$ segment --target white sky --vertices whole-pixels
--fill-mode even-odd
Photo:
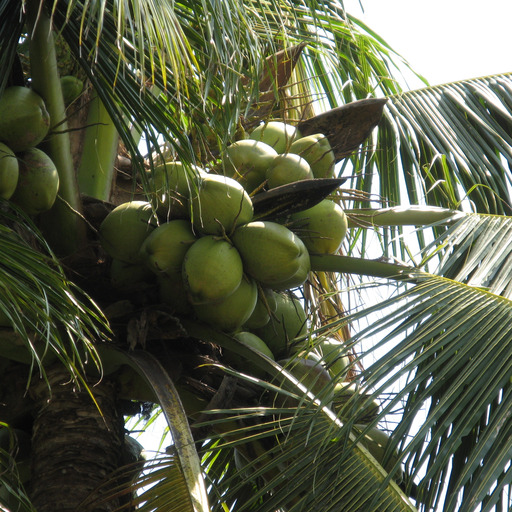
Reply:
[[[415,71],[421,74],[433,85],[499,73],[512,72],[512,0],[506,0],[366,0],[342,0],[346,11],[361,20],[380,36],[398,53],[404,57]],[[408,82],[411,89],[421,87],[421,83]],[[361,9],[362,3],[364,14]]]

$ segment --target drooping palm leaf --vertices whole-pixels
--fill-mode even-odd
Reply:
[[[503,486],[511,483],[504,473],[511,458],[508,441],[510,433],[505,411],[510,407],[509,387],[512,350],[510,325],[511,303],[506,299],[482,290],[436,276],[416,274],[419,284],[389,300],[365,311],[363,315],[371,319],[371,327],[359,331],[354,340],[364,342],[367,366],[362,374],[367,386],[383,397],[392,389],[392,394],[383,410],[382,419],[391,411],[404,410],[392,437],[411,455],[407,462],[410,474],[418,479],[418,496],[426,509],[441,501],[447,475],[451,475],[448,498],[444,510],[473,510],[474,499],[481,500],[488,493],[497,498]],[[392,307],[392,312],[380,317],[373,315],[386,307]],[[462,445],[462,440],[474,434],[473,441]],[[373,348],[363,340],[378,339]],[[464,500],[454,507],[464,488]],[[348,319],[356,322],[361,316],[355,315]],[[480,466],[487,460],[494,460],[493,464]],[[421,413],[424,407],[428,408],[425,419]],[[478,491],[472,484],[477,479]],[[415,436],[407,443],[407,435]],[[494,488],[499,478],[498,489]]]
[[[453,226],[437,239],[435,244],[425,248],[425,252],[443,253],[441,259],[437,273],[472,286],[483,288],[495,294],[510,298],[511,292],[511,273],[510,269],[511,247],[511,218],[503,216],[492,216],[466,215],[462,221]]]
[[[301,410],[263,406],[208,412],[203,426],[213,427],[214,435],[209,434],[203,449],[206,457],[203,461],[212,489],[214,510],[221,510],[225,503],[237,502],[237,510],[249,510],[253,507],[260,511],[271,511],[286,501],[288,510],[306,510],[316,503],[326,510],[336,510],[359,502],[367,502],[367,510],[414,510],[411,504],[364,447],[358,445],[351,451],[346,448],[358,440],[357,434],[351,433],[352,426],[343,427],[329,408],[322,408],[327,399],[321,392],[314,396],[290,374],[284,373],[282,367],[253,349],[238,343],[234,338],[190,322],[184,322],[184,326],[190,334],[215,343],[242,356],[275,377],[289,379],[294,389],[282,389],[275,379],[265,382],[229,369],[230,374],[254,384],[258,383],[264,391],[272,395],[277,392],[295,398],[306,407]],[[232,448],[237,448],[247,462],[247,470],[265,482],[246,499],[240,501],[241,496],[247,489],[246,472],[234,468]],[[356,407],[364,407],[364,399]],[[319,484],[310,487],[318,478]],[[219,420],[214,414],[221,414]],[[282,414],[282,419],[274,419]],[[330,473],[325,475],[328,466]]]
[[[1,210],[0,234],[2,251],[0,258],[0,310],[7,324],[14,328],[14,337],[10,328],[6,330],[6,339],[2,345],[3,356],[34,365],[44,374],[44,367],[57,359],[61,361],[76,378],[82,371],[87,361],[100,365],[93,343],[107,339],[108,331],[107,321],[95,304],[66,277],[60,264],[35,226],[20,212],[14,211],[4,203]]]
[[[373,396],[385,398],[383,411],[377,421],[398,423],[392,436],[396,444],[402,448],[408,471],[418,485],[418,496],[425,510],[434,505],[443,510],[471,510],[486,497],[486,510],[492,510],[511,481],[507,468],[512,455],[509,448],[510,424],[509,416],[512,345],[510,327],[511,304],[509,300],[476,286],[483,286],[495,291],[505,291],[509,285],[507,267],[510,218],[468,215],[451,227],[432,247],[440,247],[442,259],[441,270],[469,282],[469,286],[453,280],[402,268],[381,262],[382,272],[372,272],[372,261],[366,265],[368,275],[411,277],[408,289],[392,298],[349,316],[346,321],[355,324],[366,318],[370,326],[353,337],[354,348],[363,348],[361,361],[366,367],[361,376],[365,389],[372,390]],[[344,266],[347,259],[339,257],[339,271],[364,273],[363,265],[355,269]],[[482,279],[484,275],[486,280],[472,283],[471,279]]]
[[[385,116],[374,139],[374,151],[364,154],[357,163],[362,173],[370,174],[377,170],[380,176],[378,193],[391,205],[418,204],[432,204],[457,209],[462,202],[470,203],[470,207],[481,213],[506,214],[510,212],[509,190],[510,180],[509,166],[512,159],[512,140],[510,129],[512,125],[512,76],[505,74],[442,85],[403,93],[390,98],[384,110]],[[359,189],[370,190],[362,177],[354,186]],[[405,197],[400,191],[399,183],[405,183],[407,192]]]
[[[354,433],[350,438],[351,426],[340,426],[307,406],[303,409],[270,408],[240,409],[211,411],[206,423],[224,431],[222,435],[210,437],[204,444],[204,462],[209,480],[218,494],[211,498],[213,510],[222,510],[226,506],[242,511],[249,510],[271,512],[283,507],[290,511],[307,510],[315,507],[319,510],[356,510],[363,505],[367,511],[396,510],[415,511],[414,507],[363,446],[352,444],[360,438]],[[217,414],[224,415],[224,419],[216,419]]]
[[[393,52],[373,35],[355,32],[339,5],[328,2],[324,5],[325,12],[307,4],[300,5],[277,2],[250,5],[233,0],[229,3],[204,3],[199,7],[195,2],[175,4],[169,13],[155,8],[151,2],[138,3],[132,10],[117,2],[83,12],[82,2],[72,2],[69,6],[59,2],[54,5],[54,20],[90,77],[129,148],[136,153],[136,148],[130,141],[120,114],[124,113],[124,121],[136,121],[154,148],[157,143],[157,133],[167,139],[182,160],[194,161],[194,153],[185,134],[200,128],[210,144],[225,143],[234,135],[240,115],[244,115],[259,95],[259,79],[264,68],[264,57],[294,43],[306,43],[307,59],[301,64],[302,72],[313,72],[327,93],[329,105],[337,106],[344,82],[361,91],[359,96],[351,92],[347,97],[356,99],[369,93],[387,72],[385,59],[392,59]],[[378,86],[392,94],[399,92],[393,81],[385,79]],[[159,100],[152,98],[147,89],[153,82],[164,95]],[[316,101],[317,92],[311,89],[302,102]],[[148,33],[145,40],[140,35],[145,29]],[[361,66],[368,71],[361,75]],[[346,49],[354,60],[347,58]]]

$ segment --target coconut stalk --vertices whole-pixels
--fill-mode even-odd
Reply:
[[[388,262],[384,260],[369,260],[364,258],[360,258],[338,255],[327,254],[323,255],[310,255],[311,270],[318,272],[333,272],[343,274],[353,274],[369,276],[379,278],[386,278],[396,280],[412,280],[415,269],[407,266]]]
[[[41,216],[41,226],[47,240],[57,254],[65,256],[75,253],[85,245],[86,231],[82,216],[82,206],[72,158],[65,107],[57,64],[54,36],[51,21],[39,0],[30,0],[26,2],[28,27],[30,42],[29,47],[32,88],[41,95],[44,100],[51,119],[50,133],[44,145],[44,149],[52,159],[58,171],[60,183],[58,197],[52,209]]]
[[[78,185],[81,193],[103,201],[109,201],[111,193],[115,170],[114,165],[118,150],[119,136],[115,126],[103,103],[97,94],[94,92],[89,107],[87,123],[81,162],[78,171]]]

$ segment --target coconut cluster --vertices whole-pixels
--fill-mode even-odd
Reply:
[[[222,155],[221,166],[211,171],[174,161],[164,162],[147,173],[150,190],[148,201],[132,201],[117,206],[104,220],[98,232],[102,246],[112,259],[111,276],[113,284],[119,288],[138,287],[150,277],[156,278],[160,299],[180,315],[190,315],[238,338],[241,343],[245,343],[273,358],[283,358],[300,352],[303,347],[294,344],[294,340],[305,336],[307,331],[305,310],[292,291],[307,280],[310,269],[310,254],[336,253],[347,231],[347,220],[341,207],[335,202],[325,199],[313,207],[286,217],[261,220],[255,219],[252,198],[262,191],[301,180],[333,176],[335,159],[327,138],[320,134],[302,138],[294,126],[277,122],[270,122],[257,128],[245,139],[228,146]],[[349,362],[344,358],[345,371],[325,361],[321,363],[338,378],[344,377]]]
[[[29,88],[20,86],[12,86],[5,89],[0,99],[0,198],[10,200],[30,215],[37,215],[50,209],[54,204],[59,186],[59,176],[55,165],[49,156],[43,151],[37,147],[48,134],[50,123],[50,118],[43,100],[36,92]]]

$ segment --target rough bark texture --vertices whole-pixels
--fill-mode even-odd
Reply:
[[[91,387],[97,406],[85,389],[78,389],[63,369],[57,367],[48,372],[52,393],[44,381],[37,382],[31,390],[35,400],[37,414],[34,422],[32,439],[31,498],[38,512],[67,512],[76,511],[80,505],[119,465],[121,457],[124,437],[123,418],[117,413],[114,389],[108,382]],[[96,512],[111,511],[118,505],[114,500],[87,510]]]

